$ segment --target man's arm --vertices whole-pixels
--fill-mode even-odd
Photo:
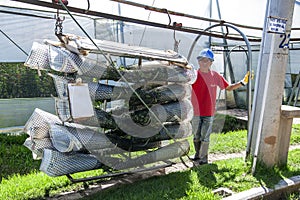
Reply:
[[[245,86],[240,82],[236,82],[238,83],[231,84],[225,89],[228,91],[230,91],[235,90],[243,86]]]
[[[225,88],[227,89],[225,90],[230,91],[235,90],[241,87],[246,85],[248,83],[249,79],[250,72],[248,71],[244,77],[241,81],[233,84],[231,84]]]

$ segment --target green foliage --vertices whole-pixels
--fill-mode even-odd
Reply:
[[[33,70],[26,67],[22,64],[18,63],[0,63],[0,98],[20,98],[43,97],[49,97],[52,95],[56,96],[56,91],[51,77],[47,76],[45,72],[42,71],[42,76],[38,76],[37,70]]]

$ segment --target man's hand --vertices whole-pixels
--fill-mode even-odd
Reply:
[[[249,80],[250,72],[249,70],[244,77],[240,82],[244,87],[247,83],[248,85]]]

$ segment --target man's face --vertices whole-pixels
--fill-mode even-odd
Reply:
[[[210,59],[203,57],[204,58],[200,58],[198,61],[198,63],[201,69],[201,67],[204,68],[208,68],[212,65],[212,61]]]

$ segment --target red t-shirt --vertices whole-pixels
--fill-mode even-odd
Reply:
[[[229,86],[229,83],[224,79],[225,78],[215,71],[212,71],[212,70],[207,73],[201,72],[199,69],[197,72],[197,78],[196,82],[192,85],[193,91],[192,90],[191,100],[193,105],[194,111],[194,116],[213,116],[215,112],[216,99],[217,91],[217,86],[222,90]]]

